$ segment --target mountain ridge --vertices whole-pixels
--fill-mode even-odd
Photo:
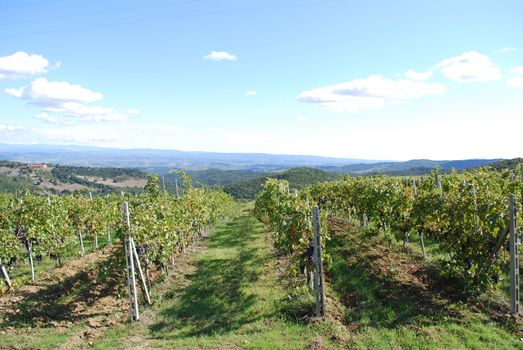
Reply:
[[[180,168],[191,170],[200,170],[212,168],[227,169],[272,170],[282,170],[289,168],[303,166],[331,166],[358,163],[367,163],[376,161],[353,158],[342,158],[306,155],[271,154],[265,153],[230,153],[195,151],[163,150],[155,149],[126,149],[80,146],[46,145],[20,145],[0,144],[0,160],[18,161],[28,163],[40,162],[80,166],[121,167],[134,168],[161,167]]]
[[[27,163],[48,163],[74,166],[155,169],[160,173],[162,168],[178,168],[188,170],[206,170],[211,169],[232,170],[267,171],[280,171],[297,167],[311,167],[334,172],[350,174],[364,174],[376,172],[400,172],[414,168],[430,170],[438,166],[444,170],[454,168],[459,170],[493,163],[503,159],[430,160],[426,159],[416,159],[405,161],[387,161],[305,155],[270,154],[266,153],[229,153],[198,151],[186,151],[138,148],[134,149],[125,149],[70,145],[42,145],[38,144],[26,145],[0,144],[0,160],[17,161]]]

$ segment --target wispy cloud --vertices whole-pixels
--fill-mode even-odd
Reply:
[[[249,90],[245,92],[245,96],[252,97],[256,96],[258,93],[257,91],[253,90]]]
[[[126,121],[130,116],[138,113],[137,110],[131,109],[124,112],[119,112],[111,107],[93,106],[88,104],[104,99],[101,93],[92,91],[81,86],[62,81],[58,82],[51,82],[44,78],[38,78],[25,87],[5,89],[5,93],[19,99],[26,100],[29,104],[42,107],[44,112],[59,113],[69,117],[75,117],[85,121]]]
[[[68,144],[91,145],[113,147],[130,147],[161,148],[162,145],[171,144],[184,145],[179,140],[180,137],[184,137],[184,143],[194,139],[194,136],[191,131],[179,126],[167,123],[126,123],[122,124],[100,123],[72,123],[65,121],[60,123],[60,127],[44,124],[33,127],[24,132],[24,138],[33,142],[57,144]],[[14,134],[6,140],[10,143],[16,140]],[[203,140],[203,136],[199,140]]]
[[[516,51],[518,49],[515,47],[504,47],[506,48],[502,48],[494,51],[496,53],[507,53]]]
[[[136,115],[140,113],[140,111],[136,109],[134,109],[130,108],[132,109],[127,109],[126,113],[132,115]]]
[[[523,76],[519,77],[517,77],[509,78],[507,81],[507,85],[514,88],[523,88]]]
[[[501,71],[495,64],[493,64],[489,57],[475,51],[471,51],[443,60],[435,66],[445,77],[453,81],[462,83],[485,82],[500,80],[502,76]]]
[[[237,56],[233,54],[226,51],[212,51],[203,57],[207,60],[218,61],[235,61],[237,60]]]
[[[49,123],[54,124],[58,122],[58,118],[51,116],[47,113],[43,112],[44,113],[40,113],[35,116],[34,119],[46,122],[47,123]]]
[[[508,79],[507,80],[506,82],[508,86],[515,88],[523,88],[523,66],[517,66],[512,68],[512,71],[517,74],[519,75]]]
[[[423,72],[417,72],[411,69],[410,69],[406,71],[405,76],[407,78],[412,80],[421,81],[425,81],[429,79],[432,75],[433,74],[431,70]]]
[[[446,91],[446,87],[442,84],[410,80],[394,80],[377,75],[373,75],[363,79],[358,79],[347,82],[314,89],[303,92],[297,97],[298,101],[317,104],[321,107],[334,112],[357,112],[366,109],[382,108],[388,102],[418,98],[425,96],[436,95],[441,95]]]
[[[28,54],[22,50],[11,55],[0,57],[0,80],[15,79],[22,79],[31,75],[47,73],[49,66],[49,61],[41,55],[33,54]]]
[[[26,130],[29,129],[25,126],[21,125],[10,124],[6,124],[0,123],[0,132],[8,134],[13,134],[14,132]]]

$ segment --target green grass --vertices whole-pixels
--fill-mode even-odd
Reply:
[[[511,350],[523,348],[523,343],[517,339],[509,340],[506,334],[498,331],[488,324],[475,323],[460,324],[448,322],[421,328],[411,327],[412,328],[404,327],[395,329],[383,328],[364,328],[359,335],[355,337],[349,348],[354,349],[450,349],[454,350],[461,349],[502,349]]]
[[[162,303],[149,312],[155,315],[153,320],[146,326],[139,324],[111,332],[104,341],[97,344],[96,348],[119,348],[123,337],[128,337],[133,334],[142,334],[148,345],[153,348],[200,349],[211,349],[232,346],[248,349],[305,349],[321,330],[321,326],[311,326],[287,320],[281,313],[280,301],[287,295],[276,273],[277,263],[266,234],[260,224],[251,215],[243,215],[230,223],[220,226],[210,238],[207,252],[194,256],[193,263],[194,271],[167,292]]]
[[[523,325],[517,323],[508,316],[488,314],[484,304],[483,312],[466,304],[472,300],[459,300],[454,293],[451,281],[442,279],[438,274],[437,266],[432,260],[424,261],[420,252],[410,250],[406,251],[398,245],[387,248],[383,243],[383,238],[366,234],[352,227],[350,234],[333,237],[327,248],[331,255],[331,260],[326,269],[330,277],[331,295],[342,301],[346,307],[344,314],[346,324],[355,329],[349,342],[350,349],[523,349]],[[400,261],[418,269],[411,275],[422,276],[427,283],[429,289],[424,289],[412,282],[398,277],[398,265]],[[390,267],[385,270],[376,266],[379,257],[386,257]],[[403,268],[402,274],[410,274],[409,269]]]
[[[27,333],[20,333],[4,335],[0,335],[0,349],[55,349],[66,342],[75,332],[75,330],[71,329],[64,330],[62,329],[55,331],[47,329],[33,329]]]

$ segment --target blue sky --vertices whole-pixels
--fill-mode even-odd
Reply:
[[[42,0],[0,1],[0,143],[74,144],[126,148],[152,148],[230,152],[262,152],[395,160],[419,158],[441,159],[511,157],[523,156],[523,144],[518,139],[523,126],[523,1],[389,1],[255,0],[233,1],[202,0],[102,1]]]

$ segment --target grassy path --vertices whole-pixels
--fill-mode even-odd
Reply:
[[[108,334],[106,339],[95,346],[99,348],[119,348],[212,349],[299,349],[308,348],[310,343],[315,341],[315,333],[310,326],[284,320],[280,315],[279,306],[281,300],[287,294],[278,279],[277,260],[273,254],[271,242],[259,223],[249,214],[244,214],[229,223],[219,226],[208,240],[203,243],[205,248],[198,252],[188,254],[189,260],[179,267],[180,273],[160,302],[144,316],[143,321]]]

